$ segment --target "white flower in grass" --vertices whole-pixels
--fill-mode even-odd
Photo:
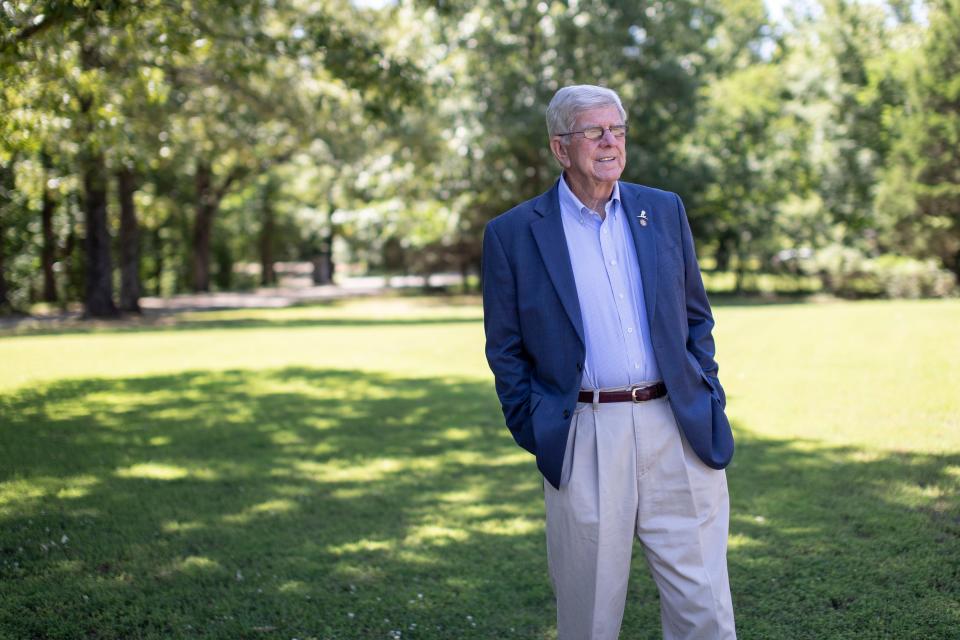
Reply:
[[[61,544],[67,544],[69,541],[68,535],[64,534],[61,539]]]
[[[348,618],[353,619],[355,618],[355,614],[352,612],[348,612],[347,615]]]

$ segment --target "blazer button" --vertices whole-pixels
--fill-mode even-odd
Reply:
[[[582,371],[582,364],[578,362],[576,366],[578,371],[578,372]]]
[[[563,412],[563,418],[565,419],[570,417],[570,411],[565,409]]]

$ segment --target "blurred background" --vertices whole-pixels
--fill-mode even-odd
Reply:
[[[94,317],[139,310],[141,299],[194,292],[251,290],[281,281],[308,288],[359,275],[408,276],[403,282],[477,290],[481,231],[487,220],[550,186],[558,174],[546,145],[544,108],[558,86],[592,82],[618,90],[630,115],[626,179],[678,192],[686,204],[711,292],[827,293],[845,297],[932,297],[956,295],[960,264],[960,3],[956,0],[839,0],[503,1],[142,1],[3,1],[0,7],[0,308],[5,313],[80,310]]]

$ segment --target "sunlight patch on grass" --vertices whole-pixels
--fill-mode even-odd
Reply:
[[[225,515],[221,518],[224,522],[232,524],[242,524],[247,523],[259,516],[273,516],[294,511],[300,508],[295,501],[287,499],[276,499],[269,500],[247,508],[242,513]]]
[[[277,589],[280,593],[291,594],[305,594],[309,593],[309,587],[305,582],[298,580],[288,580],[281,584]]]
[[[384,570],[380,567],[367,563],[355,564],[345,560],[336,564],[333,573],[339,577],[345,582],[356,583],[382,583],[386,578]]]
[[[165,522],[161,523],[160,527],[163,532],[171,534],[187,533],[199,530],[205,528],[207,525],[198,521],[178,521],[170,520]]]
[[[404,545],[412,545],[416,546],[421,545],[446,545],[452,542],[465,542],[470,535],[464,530],[435,524],[428,524],[419,526],[411,529],[404,540]]]
[[[91,475],[81,475],[65,479],[66,485],[55,493],[58,499],[77,499],[85,497],[90,493],[92,487],[100,483],[100,479]]]
[[[333,461],[326,463],[321,463],[310,461],[297,461],[293,466],[302,476],[318,482],[364,482],[377,481],[404,471],[416,466],[427,464],[422,461],[416,464],[408,460],[393,458],[377,458],[365,464],[361,464],[356,461]]]
[[[760,541],[753,537],[742,534],[731,534],[728,538],[728,548],[731,550],[739,550],[748,548],[752,546],[758,546],[762,544]]]
[[[336,418],[324,416],[311,416],[303,423],[313,429],[320,431],[328,430],[339,425],[340,421]]]
[[[174,562],[169,571],[170,573],[175,572],[189,573],[223,571],[223,568],[219,562],[206,556],[197,556],[195,555],[182,558]]]
[[[494,535],[511,536],[521,536],[536,533],[543,530],[544,525],[543,521],[529,518],[519,517],[514,518],[494,520],[486,520],[475,529],[480,532]]]
[[[300,445],[304,443],[303,438],[295,432],[288,430],[282,430],[271,433],[270,438],[273,443],[277,445]]]
[[[218,474],[209,468],[198,468],[192,469],[182,466],[152,462],[135,464],[115,471],[117,477],[167,481],[177,480],[189,477],[202,480],[217,480]]]
[[[888,500],[907,506],[912,506],[923,504],[949,496],[954,496],[959,487],[955,486],[950,488],[937,484],[918,484],[911,482],[900,481],[885,484],[884,491]]]
[[[21,479],[0,483],[0,515],[11,515],[16,508],[23,508],[32,502],[41,499],[47,494],[47,490],[40,486],[38,479],[34,478],[29,481]]]
[[[388,551],[392,550],[396,544],[396,540],[390,539],[385,540],[369,539],[363,539],[338,545],[331,545],[326,547],[326,551],[336,556],[350,555],[354,554],[371,552]]]
[[[0,483],[0,516],[13,515],[16,510],[28,510],[31,506],[49,496],[54,496],[59,499],[77,500],[87,496],[93,487],[101,482],[96,476],[85,474],[63,477],[36,476],[28,480],[20,478]]]
[[[476,437],[475,431],[469,429],[458,427],[450,427],[445,429],[441,433],[442,436],[446,441],[457,442],[469,441]]]
[[[305,451],[308,455],[315,457],[325,457],[335,453],[337,451],[337,447],[331,443],[327,442],[322,442]]]
[[[451,503],[474,504],[482,500],[482,495],[480,491],[474,488],[456,491],[452,491],[439,494],[436,499],[440,502]]]

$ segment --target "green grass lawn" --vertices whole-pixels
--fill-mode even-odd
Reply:
[[[66,326],[50,332],[0,335],[0,638],[441,639],[555,638],[554,611],[546,569],[541,482],[530,457],[515,446],[504,427],[483,355],[481,314],[475,300],[395,299],[280,310],[203,313],[129,325]],[[716,306],[719,359],[739,448],[728,474],[732,499],[730,574],[740,638],[958,638],[960,630],[960,301]],[[659,638],[659,611],[655,590],[640,557],[636,559],[621,639]]]

